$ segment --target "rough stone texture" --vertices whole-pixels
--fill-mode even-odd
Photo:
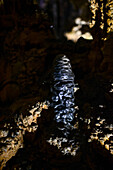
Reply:
[[[79,127],[82,146],[81,151],[78,157],[73,158],[61,155],[57,148],[47,144],[46,139],[54,129],[56,125],[53,120],[54,114],[52,109],[47,111],[42,111],[42,117],[37,120],[39,127],[36,133],[32,133],[26,132],[24,135],[24,148],[18,150],[17,154],[7,164],[6,169],[16,168],[31,169],[65,169],[92,169],[97,170],[98,167],[102,169],[108,165],[112,165],[112,156],[109,151],[106,152],[105,148],[97,141],[88,145],[87,140],[91,133],[91,130],[95,127],[96,119],[102,113],[108,124],[112,124],[113,112],[112,114],[113,106],[113,93],[109,92],[113,90],[111,84],[113,83],[112,66],[113,65],[112,58],[112,38],[110,37],[104,44],[102,51],[104,56],[103,60],[99,65],[99,69],[95,70],[96,65],[95,59],[99,58],[100,54],[92,41],[85,40],[81,37],[76,44],[76,45],[70,41],[68,42],[60,42],[54,38],[53,31],[50,27],[50,24],[45,14],[40,13],[33,17],[27,16],[23,17],[8,15],[3,15],[0,19],[1,26],[0,29],[0,65],[0,120],[1,122],[0,126],[1,132],[8,130],[3,126],[6,122],[12,134],[17,127],[15,127],[14,116],[21,119],[21,113],[23,113],[23,117],[29,116],[28,110],[30,109],[28,105],[32,105],[38,101],[43,101],[48,98],[50,99],[51,95],[49,91],[50,87],[52,84],[51,80],[52,68],[54,64],[54,60],[57,54],[65,54],[71,61],[73,71],[75,74],[75,80],[78,84],[80,88],[75,95],[76,103],[79,109],[78,114],[80,119],[81,116],[84,120],[93,117],[91,124],[91,129],[88,129],[87,123],[83,122],[79,119]],[[107,133],[109,129],[105,130],[102,135]],[[23,123],[19,126],[25,128]],[[14,129],[11,129],[10,122]],[[104,106],[99,109],[99,105]],[[102,159],[106,161],[104,165]],[[101,160],[99,165],[99,159]],[[110,139],[112,143],[111,137]]]
[[[1,74],[0,79],[1,84],[0,85],[0,100],[2,103],[6,103],[14,101],[14,100],[20,96],[33,93],[33,92],[38,90],[38,88],[42,81],[42,77],[45,75],[47,62],[47,54],[48,56],[47,51],[50,46],[49,41],[53,40],[53,36],[50,29],[50,25],[48,21],[44,17],[44,16],[40,14],[37,18],[17,18],[16,22],[18,26],[13,28],[7,32],[8,33],[4,35],[4,40],[2,43],[3,49],[3,53],[1,53],[0,61],[1,65],[0,70]],[[5,28],[8,28],[9,25],[6,20],[7,20],[7,17],[1,16],[4,18],[2,26],[3,26],[5,22],[5,20],[8,25],[8,27],[6,24]],[[1,32],[1,36],[3,36],[2,34]]]

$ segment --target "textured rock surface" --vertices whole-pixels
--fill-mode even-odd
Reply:
[[[104,57],[97,70],[95,70],[96,64],[95,59],[98,59],[100,52],[93,42],[82,38],[75,44],[70,41],[61,42],[55,39],[53,34],[54,30],[51,29],[51,26],[46,15],[39,12],[35,15],[22,17],[17,15],[3,15],[0,19],[1,26],[0,29],[0,106],[0,148],[2,148],[2,153],[3,157],[9,157],[5,169],[12,169],[16,168],[29,169],[62,169],[66,170],[73,169],[95,169],[93,170],[102,169],[107,169],[109,165],[112,167],[113,158],[111,154],[113,150],[113,141],[112,137],[113,131],[113,124],[112,120],[113,116],[113,76],[112,72],[113,66],[112,57],[112,35],[104,44],[103,48],[101,49]],[[55,115],[53,109],[43,110],[40,118],[36,119],[39,115],[39,110],[35,109],[34,103],[38,101],[45,101],[45,99],[51,99],[51,94],[49,90],[53,83],[51,79],[51,75],[53,71],[54,64],[57,54],[62,54],[63,52],[70,60],[75,77],[75,81],[77,82],[79,89],[75,94],[77,112],[74,116],[78,119],[78,123],[75,118],[75,127],[77,130],[81,145],[78,154],[74,157],[61,154],[55,141],[49,140],[53,144],[51,145],[46,141],[52,132],[56,131],[56,124],[53,120]],[[20,141],[24,143],[24,148],[20,149]],[[34,106],[32,111],[32,113],[28,113],[32,106]],[[70,137],[77,136],[73,132]],[[65,148],[67,144],[63,143],[63,148]],[[36,132],[32,131],[38,127]],[[14,148],[17,152],[12,152]],[[46,108],[45,104],[44,106],[40,108]],[[91,143],[87,143],[89,139]],[[16,156],[10,159],[14,155]]]
[[[51,45],[48,41],[52,41],[53,37],[50,29],[50,25],[43,15],[40,14],[37,18],[19,18],[16,20],[17,24],[17,28],[13,27],[8,33],[4,35],[4,40],[2,43],[3,49],[3,53],[1,53],[0,64],[1,62],[0,73],[1,71],[0,82],[1,82],[0,87],[0,100],[2,103],[11,102],[13,101],[20,96],[25,95],[29,93],[30,94],[35,93],[37,90],[42,81],[42,77],[45,75],[47,62],[47,55],[50,55],[46,53],[48,49]],[[5,20],[5,17],[3,23],[7,20],[7,16]],[[4,28],[8,28],[7,26]]]

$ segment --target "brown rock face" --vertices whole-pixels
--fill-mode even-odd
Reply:
[[[16,18],[16,25],[7,31],[6,31],[8,28],[7,24],[5,27],[5,22],[9,16],[3,16],[4,18],[2,25],[1,37],[3,38],[2,45],[3,46],[0,59],[1,66],[0,69],[0,100],[2,103],[11,102],[13,101],[20,96],[23,95],[35,93],[34,91],[38,91],[38,88],[40,84],[42,77],[45,73],[45,68],[47,64],[47,51],[50,46],[49,41],[53,39],[53,36],[50,30],[50,26],[48,21],[43,14],[38,14],[38,16],[36,17],[27,17],[27,16],[23,18],[19,17]],[[11,19],[13,20],[13,16]]]

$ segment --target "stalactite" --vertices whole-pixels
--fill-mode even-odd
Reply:
[[[113,31],[113,1],[111,0],[90,0],[90,7],[92,14],[92,16],[90,25],[91,29],[93,27],[97,27],[96,31],[100,31],[98,32],[101,33],[101,38],[106,38],[106,37],[108,33]]]

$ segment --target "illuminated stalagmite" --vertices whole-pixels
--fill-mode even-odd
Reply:
[[[74,108],[74,85],[75,87],[74,80],[74,75],[72,71],[70,62],[68,58],[64,55],[60,55],[56,62],[56,64],[54,69],[54,73],[53,77],[54,81],[54,85],[52,89],[53,93],[53,95],[52,99],[54,107],[55,113],[55,118],[56,122],[61,123],[63,124],[64,128],[66,128],[65,130],[69,128],[70,128],[72,122],[74,118],[75,109]]]

